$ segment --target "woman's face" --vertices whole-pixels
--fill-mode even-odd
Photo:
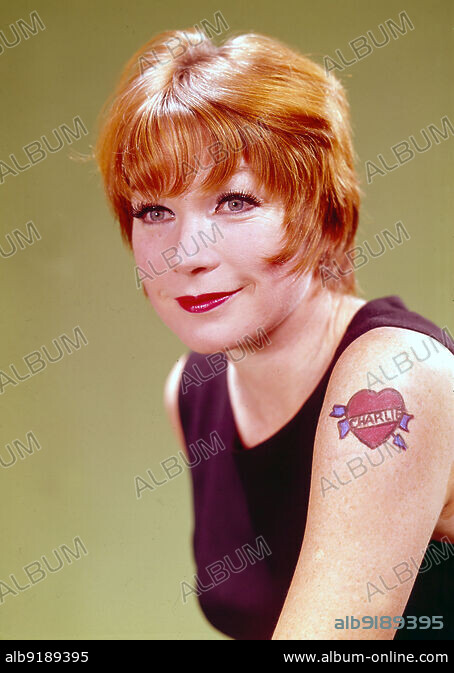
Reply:
[[[289,316],[308,292],[312,275],[303,275],[298,279],[284,275],[287,265],[271,265],[263,263],[262,258],[276,253],[282,246],[283,203],[269,197],[252,172],[244,163],[221,190],[207,194],[199,189],[199,175],[189,192],[175,198],[164,198],[143,208],[138,207],[142,202],[139,194],[133,201],[134,214],[132,240],[138,275],[142,279],[150,302],[162,320],[191,350],[207,354],[233,347],[247,335],[255,339],[260,328],[268,335]]]

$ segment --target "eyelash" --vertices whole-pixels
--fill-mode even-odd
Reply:
[[[240,190],[241,191],[231,190],[223,193],[219,196],[217,203],[217,208],[223,203],[236,198],[247,202],[256,206],[261,206],[263,202],[248,191]],[[140,203],[137,207],[132,209],[131,214],[133,218],[141,219],[149,212],[156,210],[161,212],[167,209],[157,204],[148,204]],[[241,213],[244,211],[236,211]]]

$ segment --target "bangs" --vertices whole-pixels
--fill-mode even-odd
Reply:
[[[177,197],[191,188],[199,174],[201,192],[210,192],[219,188],[233,176],[244,159],[268,192],[288,201],[292,192],[292,180],[282,174],[284,166],[279,172],[277,158],[279,144],[276,140],[276,133],[260,121],[245,121],[244,116],[199,96],[188,96],[188,91],[183,92],[187,101],[182,100],[177,90],[169,89],[160,92],[141,106],[128,124],[123,124],[117,131],[117,142],[116,155],[121,158],[121,169],[116,188],[120,197],[131,202],[135,193],[152,200],[162,197]]]

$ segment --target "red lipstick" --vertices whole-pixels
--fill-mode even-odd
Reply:
[[[176,298],[181,307],[185,310],[192,313],[199,313],[208,311],[218,306],[226,301],[232,296],[241,290],[242,288],[231,292],[224,292],[204,294],[195,296],[189,295],[181,296]]]

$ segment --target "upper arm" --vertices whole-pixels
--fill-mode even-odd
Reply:
[[[424,362],[415,361],[411,368],[403,367],[393,380],[379,378],[394,357],[409,351],[417,338],[421,354],[421,334],[404,329],[384,327],[373,330],[355,340],[340,357],[330,379],[318,424],[314,446],[310,496],[305,534],[294,576],[273,638],[292,639],[391,639],[396,633],[395,629],[339,630],[334,628],[335,621],[346,616],[402,616],[421,561],[440,513],[447,501],[449,476],[453,458],[453,370],[454,357],[443,347]],[[368,388],[371,372],[375,373],[378,384],[369,387],[377,393],[388,387],[399,393],[386,400],[382,395],[378,407],[392,407],[401,395],[407,414],[412,416],[404,425],[408,428],[396,427],[386,444],[371,448],[353,434],[351,421],[342,439],[338,423],[346,418],[329,416],[335,405],[347,406],[353,395]],[[375,424],[391,417],[367,416],[367,406],[374,407],[369,397],[363,393],[359,404],[364,410],[361,423]],[[407,446],[406,451],[393,442],[398,434]],[[372,432],[368,431],[361,437],[372,444]]]
[[[172,427],[178,440],[186,452],[186,446],[179,411],[179,405],[178,401],[181,376],[183,370],[190,353],[186,353],[177,360],[170,371],[166,379],[164,387],[164,405]]]

